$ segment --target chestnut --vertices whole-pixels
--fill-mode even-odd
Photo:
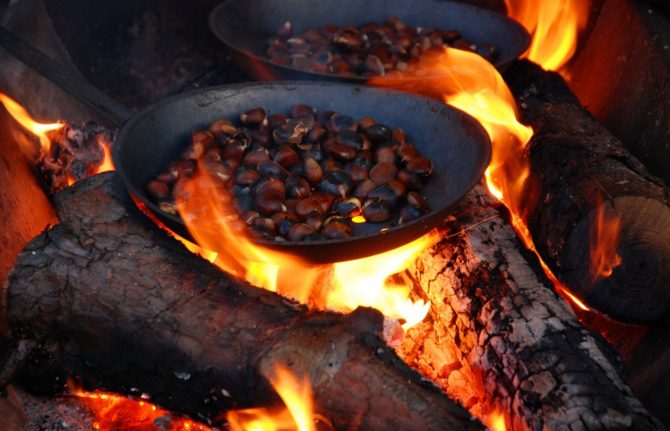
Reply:
[[[313,184],[320,182],[323,177],[323,172],[321,167],[315,159],[311,158],[307,158],[304,162],[304,172],[305,176],[310,183]]]
[[[286,196],[290,199],[303,199],[307,197],[311,194],[311,189],[309,183],[305,179],[298,176],[289,176],[285,182],[286,192]]]
[[[362,213],[365,218],[368,222],[376,223],[380,223],[385,222],[391,219],[392,215],[390,205],[387,201],[375,199],[367,199],[363,204],[362,209]]]
[[[319,191],[344,198],[350,193],[353,187],[353,181],[346,172],[340,171],[330,171],[319,184]]]
[[[369,177],[375,184],[380,185],[386,183],[390,180],[395,178],[398,170],[395,164],[386,162],[381,162],[372,167],[369,173]]]
[[[340,240],[350,238],[352,232],[351,228],[348,224],[338,221],[334,221],[325,225],[321,232],[324,237],[328,239],[336,239]]]
[[[260,107],[256,107],[241,114],[240,119],[243,125],[251,127],[257,127],[261,125],[266,119],[266,113],[264,109]]]
[[[230,121],[226,119],[220,119],[215,121],[210,125],[208,129],[210,133],[217,137],[224,135],[232,135],[236,133],[237,129],[234,124]]]
[[[287,235],[289,240],[294,241],[304,241],[305,237],[311,234],[315,233],[314,230],[307,225],[303,223],[296,223],[291,226]]]

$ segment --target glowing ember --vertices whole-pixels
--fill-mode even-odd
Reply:
[[[569,61],[575,52],[579,31],[584,28],[587,22],[590,5],[590,0],[565,0],[561,1],[549,0],[505,0],[509,16],[518,21],[528,30],[532,37],[532,42],[524,56],[548,70],[558,71]]]
[[[64,127],[65,123],[39,123],[34,120],[24,107],[3,93],[0,93],[0,101],[11,116],[26,129],[38,137],[43,152],[48,152],[51,144],[46,132],[58,130]]]
[[[255,408],[228,412],[226,418],[232,431],[316,431],[315,420],[318,420],[331,430],[333,429],[332,425],[324,418],[313,413],[312,398],[310,384],[306,378],[301,382],[287,369],[281,366],[277,366],[271,383],[285,404],[285,408],[277,409]]]
[[[422,321],[430,306],[422,301],[415,302],[410,299],[411,283],[395,283],[387,281],[390,276],[404,270],[421,251],[432,244],[434,236],[428,235],[404,246],[378,256],[329,265],[315,266],[296,256],[269,249],[253,242],[247,236],[246,227],[231,204],[232,199],[222,180],[215,176],[208,174],[204,163],[199,163],[197,173],[192,179],[181,181],[175,191],[177,208],[189,231],[200,247],[218,255],[214,263],[223,270],[256,286],[280,293],[316,307],[348,312],[359,306],[368,306],[377,308],[387,317],[400,320],[405,328]]]
[[[210,431],[211,429],[204,425],[172,414],[146,401],[130,399],[119,395],[101,392],[88,392],[77,389],[72,392],[82,403],[86,409],[90,411],[94,418],[93,429],[101,431],[153,431],[157,429],[169,429],[175,431]]]

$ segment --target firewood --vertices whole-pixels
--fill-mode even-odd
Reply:
[[[512,228],[501,215],[501,211],[480,186],[468,195],[446,222],[442,240],[419,256],[409,273],[416,283],[416,294],[431,301],[429,316],[419,327],[411,329],[402,346],[399,356],[425,376],[439,383],[444,390],[456,397],[478,417],[491,417],[496,413],[505,418],[508,430],[622,430],[646,430],[663,429],[662,425],[648,413],[623,379],[618,357],[604,340],[581,325],[568,305],[556,295],[534,267],[521,253],[522,247]]]
[[[667,314],[670,303],[670,193],[660,180],[649,174],[642,164],[624,149],[622,143],[597,122],[581,105],[558,74],[547,72],[527,61],[514,63],[507,71],[505,77],[520,106],[523,121],[532,126],[535,133],[529,145],[531,175],[526,192],[528,203],[526,214],[528,226],[539,252],[558,278],[568,286],[589,305],[617,319],[635,322],[655,321]],[[594,269],[589,257],[590,242],[599,206],[608,214],[620,216],[619,236],[615,244],[621,262],[609,277],[594,276]]]
[[[64,375],[75,376],[91,387],[127,394],[148,394],[153,402],[173,411],[220,423],[220,414],[227,409],[274,403],[278,400],[266,379],[278,363],[301,375],[310,376],[317,412],[330,420],[336,429],[395,430],[482,429],[481,425],[464,410],[400,360],[381,338],[383,318],[376,310],[359,309],[348,315],[313,311],[275,294],[233,279],[190,252],[151,223],[133,205],[116,174],[99,174],[55,195],[54,200],[61,223],[33,240],[21,253],[10,276],[6,296],[7,317],[15,337],[38,340],[46,353],[36,354],[21,371],[23,383],[42,382],[55,370],[62,385]]]

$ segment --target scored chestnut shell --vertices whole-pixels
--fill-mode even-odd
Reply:
[[[362,213],[366,220],[373,223],[380,223],[385,222],[391,219],[392,215],[390,204],[386,201],[375,199],[367,199],[364,203],[362,207]]]
[[[208,130],[216,137],[223,135],[232,135],[236,133],[237,129],[233,123],[229,120],[225,119],[220,119],[215,121],[210,125]]]
[[[360,199],[354,197],[350,198],[342,199],[336,201],[333,206],[333,211],[337,214],[343,217],[351,218],[360,214],[362,210],[362,204]]]
[[[311,194],[311,188],[308,182],[303,178],[296,176],[291,176],[286,179],[285,185],[286,189],[286,194],[287,198],[292,199],[303,199],[307,197]]]
[[[395,219],[397,224],[407,223],[420,217],[428,211],[428,205],[424,197],[417,192],[432,172],[432,162],[407,141],[403,129],[393,129],[368,117],[357,121],[351,117],[330,111],[318,111],[309,105],[297,104],[291,108],[289,115],[275,114],[268,116],[263,108],[254,108],[240,115],[241,127],[226,119],[219,119],[211,123],[208,130],[193,131],[190,147],[162,173],[145,186],[148,193],[164,212],[176,213],[176,207],[171,199],[172,189],[179,189],[179,182],[195,177],[196,165],[203,166],[210,177],[216,179],[214,186],[208,186],[223,204],[236,210],[235,230],[239,232],[247,231],[251,237],[281,241],[312,241],[349,238],[352,234],[353,218],[361,214],[368,223],[382,223]],[[385,63],[392,62],[393,50],[387,47],[375,48],[376,58]],[[345,62],[365,68],[365,56],[350,52]],[[379,41],[387,37],[385,30],[373,31]],[[292,37],[293,48],[300,50],[301,40]],[[293,52],[292,57],[309,57],[300,52]],[[430,41],[430,30],[420,35]],[[277,50],[281,48],[282,41],[277,40]]]
[[[240,115],[240,120],[245,126],[256,127],[261,125],[266,119],[266,112],[262,107],[257,107],[245,112]]]
[[[350,176],[345,171],[330,171],[319,184],[319,190],[326,193],[343,198],[349,195],[353,187],[353,182]]]

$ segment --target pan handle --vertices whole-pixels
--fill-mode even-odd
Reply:
[[[8,29],[0,25],[0,46],[23,63],[74,97],[101,116],[113,126],[119,127],[133,115],[130,110],[89,83],[75,72],[63,66],[41,51],[31,45]],[[2,0],[0,0],[0,9],[2,9]]]

